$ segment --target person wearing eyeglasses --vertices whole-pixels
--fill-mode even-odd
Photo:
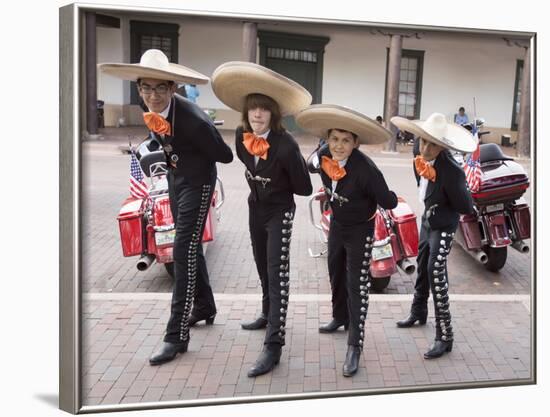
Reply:
[[[163,145],[168,169],[167,176],[171,208],[176,230],[173,249],[174,267],[174,284],[171,306],[171,313],[162,345],[150,358],[150,365],[157,365],[173,360],[178,354],[187,352],[190,336],[190,327],[203,320],[212,325],[217,311],[209,279],[201,243],[206,218],[214,190],[217,175],[216,162],[229,163],[233,160],[233,154],[208,116],[199,106],[176,93],[177,83],[194,84],[207,84],[209,78],[192,69],[170,62],[162,50],[150,49],[143,54],[139,64],[104,63],[98,67],[105,73],[123,79],[137,82],[139,94],[143,101],[144,119],[153,136]]]

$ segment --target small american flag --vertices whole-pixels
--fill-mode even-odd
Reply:
[[[464,165],[464,169],[466,176],[466,181],[471,192],[475,193],[479,191],[481,182],[481,176],[480,153],[479,140],[476,127],[474,121],[473,126],[472,133],[478,144],[476,149],[470,156],[466,161]]]
[[[135,150],[131,149],[130,179],[130,192],[132,196],[139,199],[147,197],[149,195],[146,182],[144,180],[144,176],[134,151]]]

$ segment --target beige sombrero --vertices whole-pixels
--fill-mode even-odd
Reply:
[[[359,142],[363,144],[377,144],[385,142],[391,138],[391,132],[383,127],[377,122],[358,112],[349,108],[337,105],[327,104],[317,104],[309,107],[295,115],[296,122],[301,128],[318,137],[326,139],[329,129],[337,129],[349,131],[357,135]]]
[[[136,81],[140,78],[151,78],[161,80],[173,81],[177,83],[194,84],[205,84],[209,81],[208,77],[198,72],[187,67],[169,62],[167,57],[162,51],[155,49],[148,49],[142,56],[139,64],[109,63],[98,64],[98,68],[105,73],[124,80]]]
[[[273,99],[278,103],[283,116],[292,115],[308,106],[312,100],[311,94],[303,87],[294,81],[276,72],[255,63],[236,61],[221,64],[214,72],[212,76],[212,87],[215,94],[223,103],[234,110],[241,112],[243,110],[244,100],[249,94],[263,94]]]
[[[457,124],[448,122],[443,114],[437,113],[432,113],[425,121],[419,120],[409,120],[405,118],[397,116],[391,118],[391,122],[401,130],[409,132],[426,140],[449,149],[469,153],[474,151],[477,146],[477,141],[469,131]]]

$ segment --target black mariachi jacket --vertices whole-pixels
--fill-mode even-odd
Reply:
[[[156,135],[160,142],[164,147],[168,158],[167,162],[170,167],[170,159],[177,159],[175,171],[176,176],[183,176],[191,185],[200,185],[210,183],[217,177],[216,162],[229,163],[233,160],[233,154],[230,147],[226,144],[207,114],[197,105],[177,94],[174,94],[167,119],[171,124],[172,136],[161,139]],[[147,107],[143,106],[147,112]]]
[[[251,191],[249,197],[249,201],[258,202],[287,207],[294,204],[293,194],[305,196],[312,194],[312,185],[305,161],[300,152],[299,146],[293,137],[287,132],[278,134],[271,131],[266,139],[270,146],[266,161],[260,158],[256,167],[253,155],[249,154],[243,143],[243,128],[239,127],[236,131],[235,147],[238,158],[242,161],[246,168],[245,175]]]
[[[391,209],[397,207],[397,195],[389,189],[381,172],[370,158],[357,149],[354,149],[349,157],[345,166],[346,174],[337,184],[335,191],[336,195],[332,195],[332,181],[321,168],[320,173],[323,184],[331,205],[333,219],[342,225],[350,225],[367,222],[374,214],[378,205],[386,209]],[[332,157],[327,145],[319,151],[319,162],[323,156]]]
[[[473,201],[470,192],[467,188],[464,171],[447,150],[440,152],[435,161],[434,166],[436,173],[436,182],[428,181],[428,184],[424,201],[425,205],[425,210],[424,214],[431,228],[436,229],[450,228],[451,227],[456,228],[459,220],[459,214],[473,213]],[[417,184],[419,184],[420,179],[415,169],[415,174],[417,178]]]

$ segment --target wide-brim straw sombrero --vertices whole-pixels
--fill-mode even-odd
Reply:
[[[208,77],[190,68],[178,64],[170,63],[167,57],[162,51],[155,49],[148,49],[142,56],[139,63],[135,64],[115,63],[107,63],[99,64],[98,67],[102,72],[124,80],[135,81],[139,79],[147,78],[170,81],[187,84],[207,84],[209,80]]]
[[[377,122],[362,114],[352,109],[338,105],[328,104],[316,104],[309,107],[295,115],[295,119],[298,125],[303,129],[319,138],[327,139],[329,129],[335,129],[348,131],[357,135],[359,143],[366,144],[379,144],[387,141],[391,138],[392,133]]]
[[[212,76],[212,88],[219,100],[232,109],[239,112],[243,111],[245,97],[251,94],[262,94],[268,96],[278,103],[283,116],[293,115],[308,106],[312,100],[312,96],[306,89],[296,82],[270,69],[254,63],[238,61],[232,61],[220,65],[214,72]]]
[[[428,141],[452,150],[469,153],[474,151],[477,146],[477,141],[474,137],[468,130],[457,124],[449,122],[443,114],[439,113],[432,113],[425,121],[419,120],[411,120],[398,116],[392,117],[391,122],[401,130],[407,131]]]

